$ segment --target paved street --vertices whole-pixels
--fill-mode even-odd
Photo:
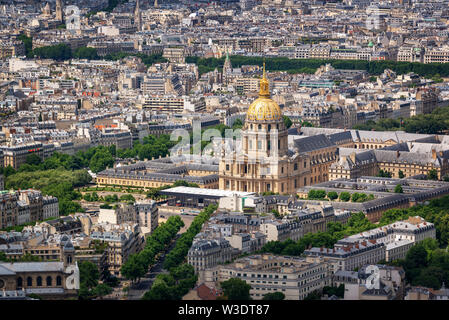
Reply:
[[[168,272],[162,268],[163,263],[165,259],[165,253],[159,260],[144,277],[138,282],[132,285],[129,290],[127,300],[140,300],[146,291],[150,289],[153,282],[157,274]],[[176,243],[176,240],[179,238],[180,234],[178,234],[175,239],[166,251],[167,253],[173,249]]]

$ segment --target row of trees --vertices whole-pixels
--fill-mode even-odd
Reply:
[[[449,215],[446,214],[449,212],[449,195],[439,198],[430,200],[427,205],[418,205],[404,209],[391,209],[384,212],[379,222],[379,225],[384,225],[392,223],[399,220],[404,220],[411,216],[419,216],[430,222],[435,224],[436,230],[436,237],[440,247],[445,248],[449,243]]]
[[[176,245],[167,255],[164,261],[163,267],[168,270],[184,262],[187,255],[188,251],[192,245],[193,239],[201,230],[203,223],[207,221],[215,210],[217,209],[217,206],[211,204],[203,210],[194,219],[189,227],[186,232],[182,234],[180,238],[177,240]]]
[[[410,133],[435,134],[439,134],[447,132],[449,129],[449,106],[437,108],[430,114],[419,114],[406,119],[380,119],[377,121],[370,120],[363,124],[354,125],[353,129],[363,130],[386,131],[392,131],[403,130]]]
[[[184,295],[187,294],[190,289],[193,288],[197,280],[193,266],[186,263],[184,263],[171,269],[168,274],[158,274],[150,290],[145,293],[142,299],[145,300],[181,300]]]
[[[358,193],[356,192],[351,195],[349,192],[341,192],[339,195],[336,191],[331,191],[327,193],[325,190],[317,190],[313,189],[308,192],[308,199],[313,200],[326,200],[328,199],[332,201],[338,199],[342,201],[346,202],[350,200],[353,202],[363,202],[375,199],[373,194],[368,195],[364,193]]]
[[[438,243],[435,239],[425,239],[425,240],[413,246],[408,252],[405,259],[393,261],[390,265],[398,266],[402,266],[405,270],[407,282],[414,286],[422,286],[436,289],[440,289],[444,283],[449,283],[449,254],[446,249],[439,248]]]
[[[339,60],[325,59],[291,59],[284,57],[277,57],[275,58],[266,58],[266,69],[274,71],[286,71],[290,73],[313,73],[321,66],[328,63],[337,69],[361,70],[365,70],[374,75],[380,75],[386,69],[390,69],[399,74],[405,74],[411,72],[427,77],[431,77],[437,74],[444,77],[449,76],[449,63],[434,63],[430,64],[390,61]],[[222,69],[225,58],[211,58],[187,57],[185,62],[198,64],[199,72],[202,73],[213,71],[215,68]],[[240,67],[243,65],[257,65],[262,66],[264,59],[263,57],[251,57],[234,55],[230,57],[233,67]]]
[[[122,59],[129,56],[135,56],[141,59],[146,66],[150,66],[154,63],[168,62],[161,54],[146,55],[142,53],[120,52],[107,55],[103,57],[99,56],[96,48],[88,47],[80,47],[74,50],[71,49],[70,45],[64,43],[60,43],[56,45],[46,46],[27,51],[27,58],[36,57],[46,59],[53,59],[59,61],[68,60],[73,58],[78,59],[84,59],[93,60],[102,58],[106,60],[110,60],[114,61]],[[21,39],[24,42],[26,50],[32,41],[32,39],[23,35]]]
[[[97,192],[94,192],[90,193],[86,193],[82,196],[85,201],[92,202],[103,202],[107,204],[118,202],[126,202],[130,203],[130,202],[134,203],[136,200],[133,195],[129,194],[126,194],[119,197],[116,194],[103,196],[98,196]]]
[[[41,261],[41,259],[39,257],[32,255],[29,253],[24,254],[24,255],[19,258],[11,258],[7,257],[6,253],[2,251],[0,253],[0,262],[34,262]]]
[[[116,156],[120,158],[137,158],[141,160],[163,157],[169,154],[170,149],[178,142],[170,140],[170,135],[163,134],[158,137],[151,135],[144,138],[142,143],[138,142],[135,142],[133,148],[129,149],[120,149],[115,152],[111,153],[112,156]]]
[[[79,203],[72,201],[81,199],[81,193],[75,190],[75,188],[85,185],[91,181],[91,177],[86,170],[80,170],[70,171],[62,168],[56,169],[31,171],[31,172],[24,171],[8,175],[5,182],[5,188],[17,190],[30,188],[39,190],[45,195],[49,195],[57,197],[59,202],[59,210],[61,215],[65,215],[77,212],[82,212],[82,209]]]
[[[18,170],[20,172],[26,171],[28,172],[61,168],[68,170],[76,170],[85,168],[89,168],[94,172],[98,172],[113,166],[116,157],[123,158],[137,158],[141,160],[155,158],[164,157],[169,153],[169,149],[177,143],[176,141],[171,141],[169,135],[162,135],[158,137],[150,135],[143,139],[143,143],[136,142],[132,148],[128,149],[118,149],[113,145],[107,147],[101,146],[92,147],[85,151],[79,151],[74,155],[55,153],[43,162],[37,154],[29,154],[26,161]],[[16,172],[10,169],[3,169],[5,176]]]
[[[445,196],[440,198],[430,200],[428,205],[419,205],[404,209],[391,209],[384,212],[378,224],[373,224],[366,218],[362,212],[353,214],[346,225],[339,222],[329,222],[327,232],[309,233],[296,242],[290,239],[283,242],[275,241],[270,241],[262,248],[261,252],[267,252],[275,254],[289,255],[298,256],[302,254],[304,250],[310,246],[332,248],[337,241],[345,237],[379,227],[390,224],[397,221],[404,220],[411,216],[421,216],[427,221],[435,224],[437,242],[439,248],[445,248],[449,242],[449,217],[447,213],[449,210],[449,196]]]
[[[100,297],[100,298],[113,292],[112,286],[116,286],[118,283],[118,279],[110,274],[107,269],[104,270],[103,277],[103,283],[99,283],[100,273],[96,265],[91,262],[87,261],[83,261],[79,263],[80,279],[80,289],[78,294],[80,300],[88,300]]]
[[[282,242],[276,241],[269,241],[260,251],[264,253],[270,253],[283,255],[298,256],[302,254],[306,248],[311,246],[316,247],[324,247],[331,248],[339,240],[347,236],[369,230],[375,228],[376,226],[368,220],[362,212],[352,215],[347,224],[343,224],[339,222],[330,222],[326,232],[309,233],[296,242],[290,239]]]
[[[126,278],[134,281],[144,276],[148,271],[149,266],[154,263],[157,255],[164,250],[167,246],[175,237],[179,231],[184,225],[184,223],[179,216],[170,216],[165,223],[163,223],[156,228],[147,239],[146,244],[144,249],[138,253],[129,256],[128,260],[121,266],[121,274]]]
[[[118,52],[120,53],[115,53],[109,54],[104,57],[102,57],[106,60],[110,60],[114,61],[122,59],[129,56],[134,56],[140,58],[144,64],[148,67],[155,63],[161,63],[168,62],[168,60],[162,57],[162,54],[156,54],[148,55],[140,53]]]

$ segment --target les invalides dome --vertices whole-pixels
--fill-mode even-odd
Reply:
[[[259,97],[253,102],[251,104],[248,109],[246,119],[250,121],[261,121],[266,122],[278,121],[282,120],[282,113],[280,108],[278,104],[270,98],[269,83],[265,71],[265,65],[264,63],[263,77],[260,82],[260,86]]]

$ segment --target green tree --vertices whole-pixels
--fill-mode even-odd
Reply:
[[[288,116],[284,115],[283,118],[284,123],[286,127],[286,128],[290,128],[292,125],[293,124],[291,120]]]
[[[412,284],[416,286],[422,286],[432,288],[436,290],[441,288],[442,282],[446,279],[445,275],[448,272],[438,267],[431,266],[421,270],[418,276],[412,280]]]
[[[438,180],[438,174],[436,170],[437,169],[433,169],[429,170],[429,171],[427,175],[427,179],[432,180]]]
[[[341,192],[339,196],[339,199],[342,201],[346,202],[350,200],[351,199],[351,195],[350,193],[345,191],[346,192]]]
[[[84,261],[79,264],[80,278],[80,289],[78,293],[79,299],[84,300],[91,299],[95,297],[94,289],[98,284],[99,276],[99,272],[96,265],[88,261]]]
[[[317,190],[313,189],[308,192],[308,198],[311,199],[324,199],[326,196],[326,191],[324,190]]]
[[[165,281],[159,280],[155,280],[155,281],[150,290],[145,293],[142,299],[145,300],[173,300],[173,293],[171,288],[167,285]]]
[[[394,192],[397,193],[403,193],[403,190],[402,185],[398,184],[397,184],[394,189]]]
[[[112,293],[113,289],[108,285],[104,283],[102,284],[97,285],[93,291],[96,296],[101,298]]]
[[[284,293],[280,292],[274,292],[272,293],[268,293],[263,296],[262,300],[284,300],[285,298],[285,297]]]
[[[31,56],[32,50],[32,37],[28,37],[23,33],[16,37],[23,42],[25,47],[25,53],[28,58],[32,57]]]
[[[316,300],[321,300],[321,293],[317,290],[314,291],[307,295],[304,299],[305,301]]]
[[[381,169],[377,175],[377,177],[382,177],[391,178],[392,176],[391,172],[387,171],[385,171]]]
[[[241,129],[243,127],[243,123],[241,119],[237,118],[234,122],[232,126],[232,129],[236,130],[237,129]]]
[[[99,57],[97,53],[97,49],[96,48],[86,47],[79,47],[81,48],[77,48],[73,53],[73,58],[80,59],[86,59],[91,60],[98,59]]]
[[[405,176],[402,170],[399,170],[398,174],[400,179],[403,179]]]
[[[330,200],[334,200],[338,198],[338,193],[334,191],[329,191],[331,192],[328,192],[327,196]]]
[[[66,44],[60,43],[60,44],[49,46],[47,46],[36,48],[32,51],[32,55],[41,58],[45,59],[62,60],[67,60],[72,58],[72,54],[70,46]]]
[[[0,253],[0,261],[5,262],[7,261],[7,259],[6,255],[2,250]]]
[[[221,287],[223,290],[224,295],[228,297],[229,300],[251,300],[249,291],[250,293],[251,286],[249,285],[244,281],[238,278],[232,278],[226,281],[222,282],[221,283]]]
[[[35,153],[30,153],[32,154],[27,155],[26,160],[26,164],[33,165],[39,165],[42,161],[40,157]]]
[[[121,268],[121,272],[124,277],[133,281],[133,282],[142,277],[146,274],[147,270],[140,260],[139,262],[138,256],[137,254],[133,254],[128,258],[127,262],[123,264]]]
[[[99,275],[99,272],[97,266],[91,262],[87,261],[83,261],[79,263],[80,279],[80,283],[85,284],[88,289],[98,286]]]

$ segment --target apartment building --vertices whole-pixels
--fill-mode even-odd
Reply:
[[[174,63],[185,63],[185,55],[184,48],[180,47],[179,48],[175,48],[165,47],[163,51],[163,57],[167,59],[171,62]]]
[[[356,242],[362,240],[369,240],[376,239],[376,241],[384,243],[386,246],[386,253],[385,260],[390,262],[399,259],[405,259],[408,250],[415,244],[427,239],[436,239],[436,230],[434,224],[428,222],[419,216],[415,216],[403,221],[399,221],[386,226],[367,231],[345,238],[345,242]]]
[[[100,224],[96,225],[90,235],[90,239],[106,242],[108,246],[107,252],[108,258],[107,262],[109,267],[109,271],[116,276],[120,276],[120,271],[122,264],[128,260],[129,256],[142,250],[144,246],[144,238],[140,235],[138,225],[126,223],[121,225],[107,224]]]
[[[19,198],[20,200],[25,202],[30,208],[30,221],[42,221],[44,216],[43,205],[43,197],[41,192],[36,190],[23,190],[25,191],[20,191]]]
[[[117,149],[129,149],[133,147],[132,137],[130,131],[113,130],[109,130],[103,129],[103,130],[100,135],[99,140],[99,145],[106,146],[108,146],[115,145]]]
[[[238,259],[231,264],[219,266],[207,273],[206,281],[210,282],[219,283],[234,278],[238,278],[244,281],[251,286],[250,293],[251,298],[255,300],[261,300],[266,293],[282,292],[285,296],[285,300],[301,300],[315,290],[320,290],[331,283],[330,277],[328,276],[326,264],[321,260],[310,262],[303,258],[279,256],[268,254],[250,256]]]
[[[401,46],[398,50],[397,57],[397,61],[414,62],[424,63],[424,48],[419,47],[407,46]]]
[[[215,266],[219,264],[225,263],[231,261],[232,255],[232,248],[228,240],[222,239],[215,239],[211,240],[201,239],[194,242],[188,252],[187,259],[188,263],[193,266],[196,272],[200,272]]]
[[[1,191],[0,194],[0,229],[3,229],[7,227],[11,227],[17,225],[18,220],[19,208],[18,206],[19,194],[16,192]]]
[[[373,239],[374,240],[366,240],[354,242],[344,239],[338,241],[332,249],[321,247],[322,248],[315,247],[304,250],[305,255],[310,258],[322,258],[330,264],[330,270],[332,274],[339,270],[353,271],[355,269],[367,264],[375,264],[380,261],[385,259],[386,255],[386,245]]]
[[[425,50],[424,57],[424,63],[445,63],[449,62],[449,48],[445,47],[441,47],[443,48],[428,48]]]
[[[25,55],[25,47],[23,42],[18,40],[1,39],[0,42],[0,59],[3,59],[9,57],[14,57],[21,56]]]
[[[379,271],[379,287],[377,288],[369,289],[367,286],[371,272],[367,270],[367,266],[363,266],[359,271],[337,271],[332,277],[333,286],[345,285],[344,300],[401,300],[404,298],[405,286],[405,273],[402,268],[376,264],[375,266]]]
[[[171,113],[200,112],[206,110],[206,106],[205,99],[201,97],[196,98],[188,96],[175,96],[168,95],[164,96],[148,96],[144,97],[143,104],[143,108],[156,112]]]
[[[38,143],[34,143],[12,146],[1,146],[0,148],[3,152],[4,158],[3,162],[5,167],[10,166],[14,168],[14,169],[18,169],[21,165],[26,163],[27,156],[33,154],[37,154],[43,160],[43,144],[39,142]]]
[[[268,241],[284,241],[288,239],[295,241],[299,240],[303,236],[303,232],[301,223],[294,221],[278,221],[272,220],[263,222],[260,226],[260,232],[266,235]]]
[[[158,225],[158,207],[156,201],[150,200],[152,201],[146,202],[135,203],[134,205],[136,213],[137,222],[139,226],[141,235],[145,236],[149,234],[154,231],[154,230]]]

